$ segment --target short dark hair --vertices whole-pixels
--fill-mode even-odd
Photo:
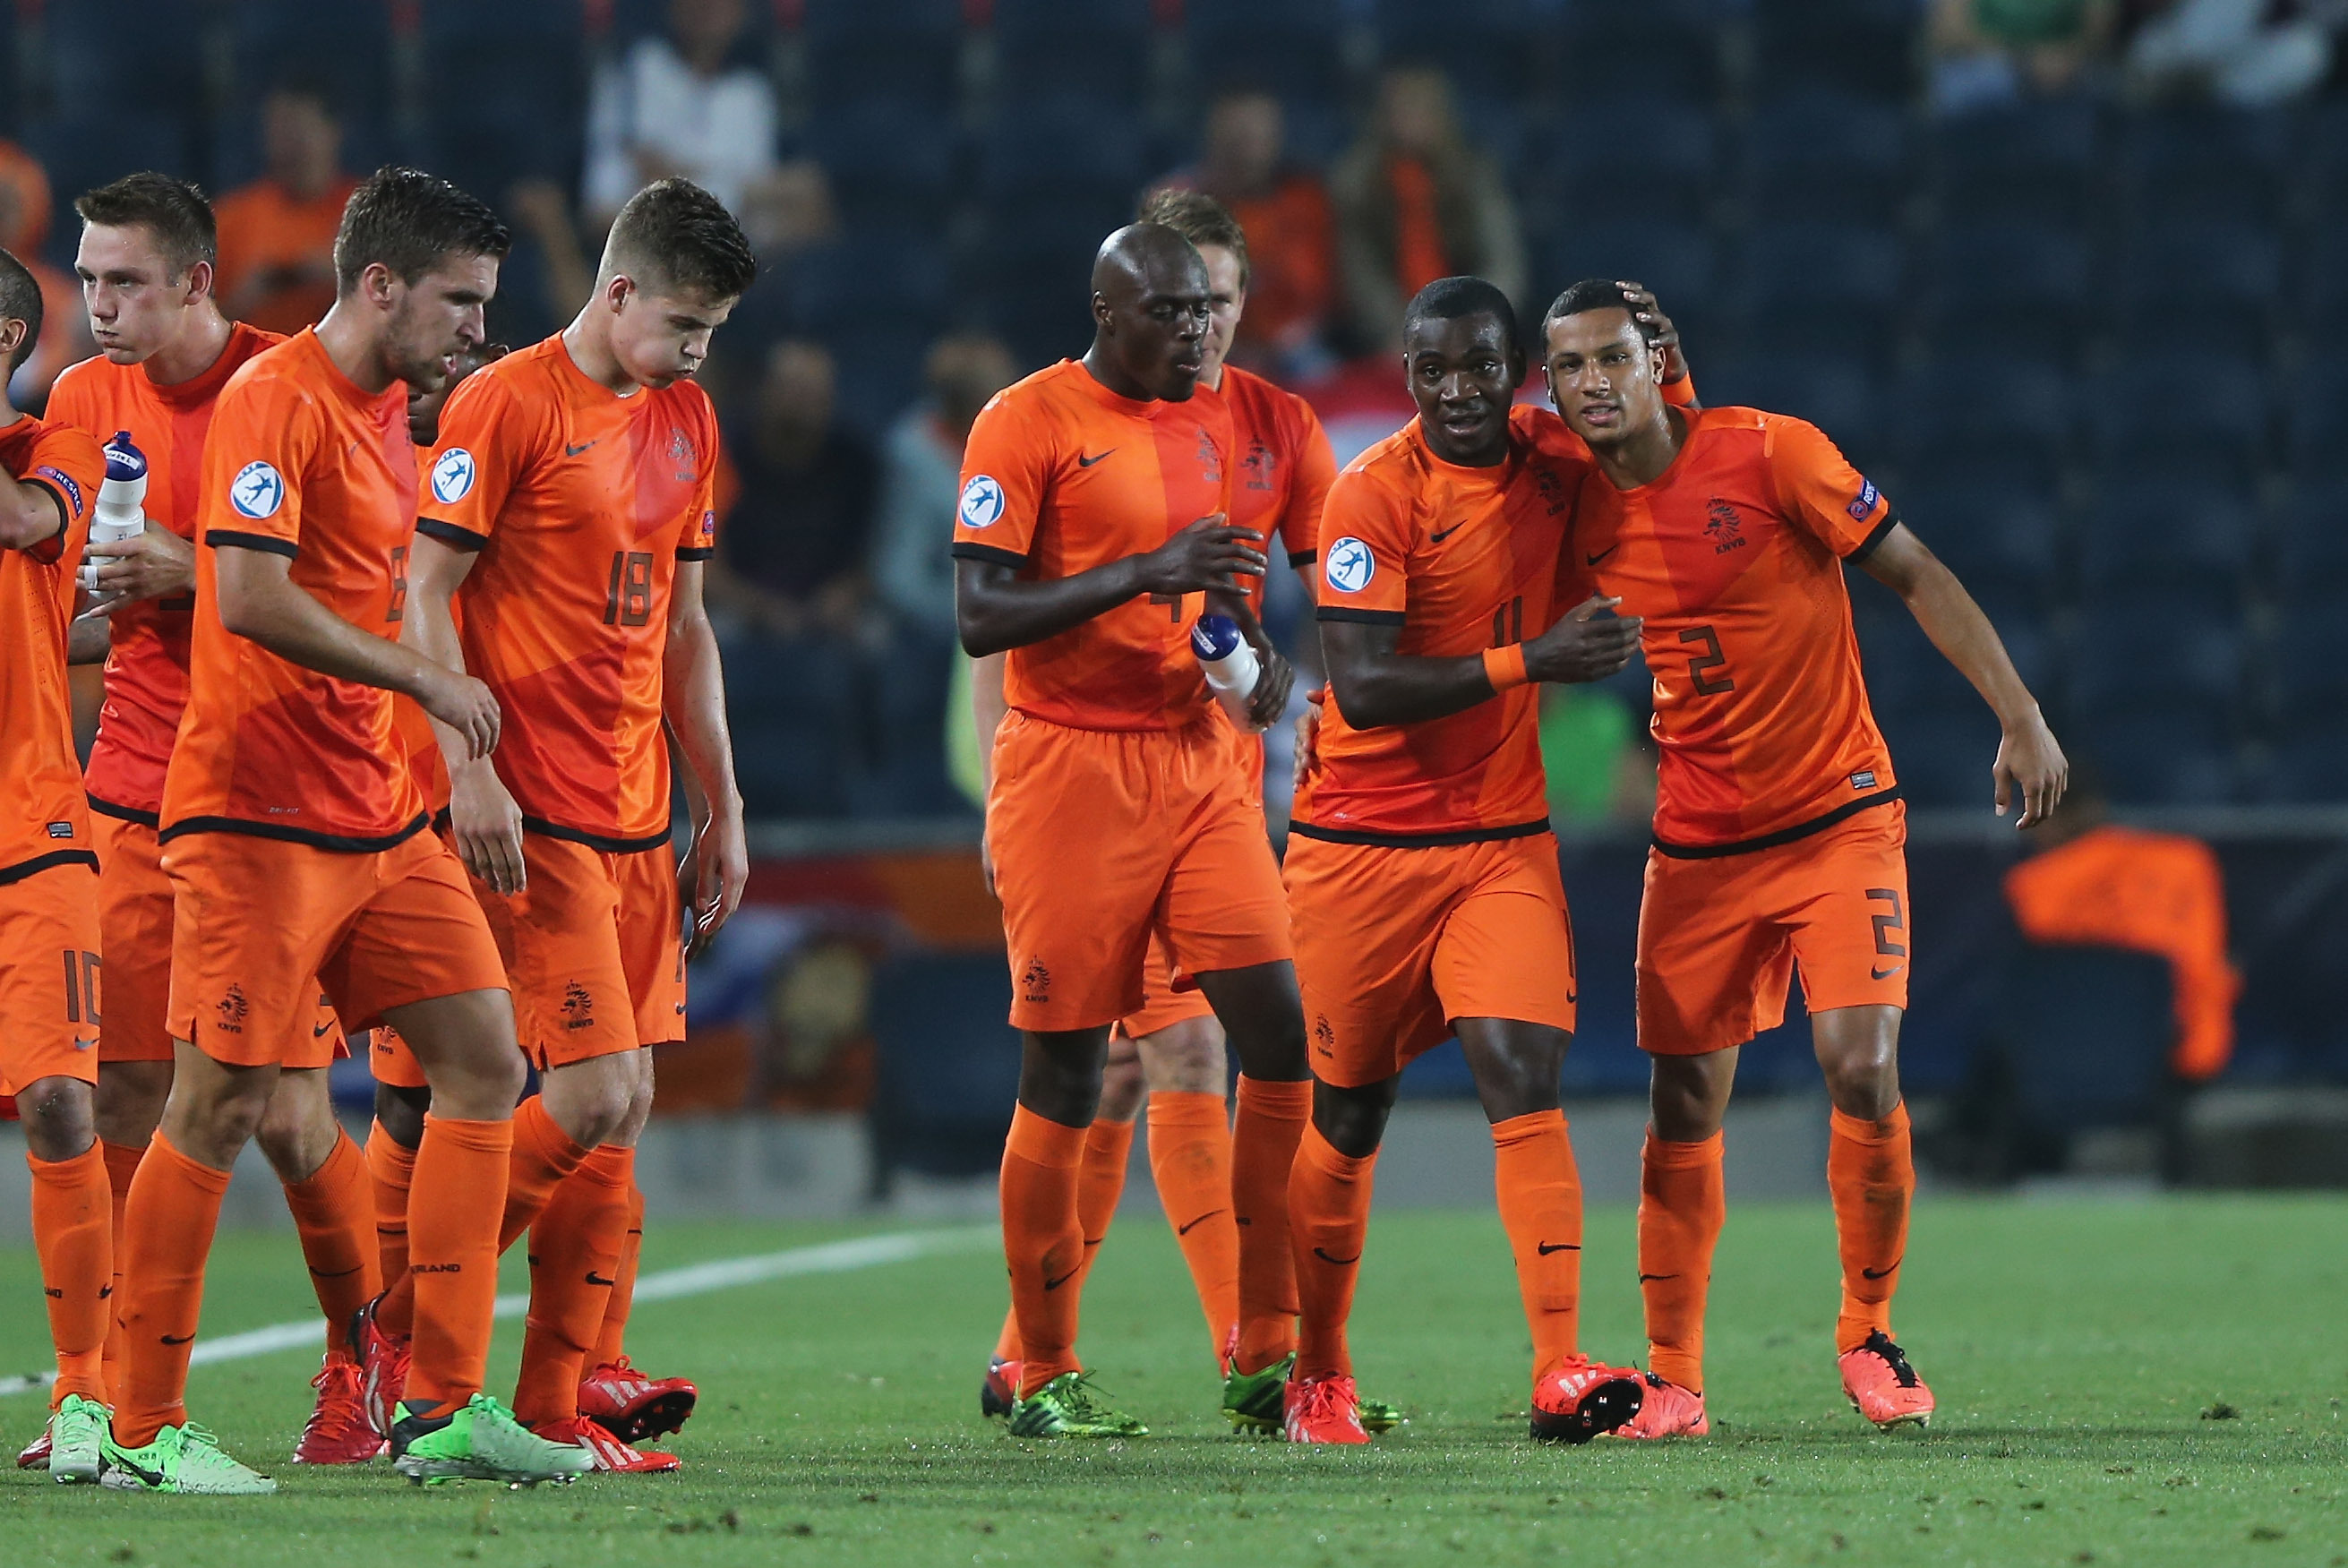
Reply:
[[[198,261],[217,264],[217,223],[212,207],[197,186],[167,174],[149,170],[134,172],[77,197],[74,209],[86,223],[111,227],[142,226],[151,233],[172,275],[184,275]]]
[[[1545,314],[1540,325],[1542,349],[1545,355],[1549,330],[1554,324],[1570,316],[1610,309],[1621,309],[1631,315],[1643,339],[1652,339],[1652,326],[1636,321],[1637,312],[1633,310],[1621,284],[1613,279],[1586,278],[1574,283],[1558,295]]]
[[[1447,320],[1489,314],[1501,325],[1507,344],[1521,349],[1520,327],[1514,307],[1505,292],[1486,279],[1470,275],[1457,275],[1436,280],[1420,290],[1406,305],[1403,325],[1405,337],[1422,321],[1432,319]]]
[[[628,201],[613,222],[606,250],[606,262],[620,271],[658,282],[665,289],[679,289],[716,299],[736,298],[747,290],[757,277],[758,263],[737,221],[714,195],[690,181],[671,176],[648,184]]]
[[[44,324],[44,303],[39,283],[27,267],[12,253],[0,249],[0,321],[21,320],[26,324],[26,336],[8,361],[5,372],[10,376],[28,359],[37,345]],[[0,375],[0,385],[4,385],[5,377]]]
[[[379,263],[411,285],[449,255],[504,259],[511,247],[511,232],[487,204],[442,179],[411,168],[386,166],[362,181],[346,202],[333,249],[339,293],[351,294],[367,265]]]
[[[1170,227],[1197,247],[1215,245],[1231,251],[1239,263],[1241,286],[1246,287],[1251,272],[1244,230],[1234,214],[1222,202],[1201,191],[1165,187],[1148,195],[1137,214],[1137,222]]]

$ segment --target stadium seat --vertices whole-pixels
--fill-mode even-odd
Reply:
[[[850,228],[883,228],[897,232],[934,232],[942,231],[957,191],[958,135],[950,116],[915,102],[872,98],[818,116],[804,131],[804,150],[824,167],[841,221]]]
[[[1934,358],[1903,379],[1896,397],[1903,448],[1911,467],[1921,467],[1944,457],[1954,466],[1969,467],[1983,462],[2023,465],[2034,472],[2049,472],[2066,456],[2072,442],[2075,399],[2073,381],[2056,363],[1977,354]]]
[[[2087,304],[2098,284],[2090,248],[2082,235],[2065,227],[1995,220],[1945,227],[1930,251],[1927,309],[1934,335],[1944,342],[1978,344],[1993,339],[2032,343],[2041,352],[2070,356],[2079,346],[2087,325]]]
[[[2333,725],[2309,728],[2303,720],[2294,720],[2279,737],[2258,783],[2260,799],[2280,803],[2338,805],[2348,793],[2348,727]]]
[[[2255,514],[2245,497],[2233,490],[2174,474],[2137,471],[2126,478],[2106,480],[2082,518],[2080,560],[2082,581],[2091,594],[2134,587],[2199,588],[2214,606],[2230,609],[2244,588],[2256,535]]]
[[[2348,364],[2327,354],[2314,362],[2302,365],[2291,379],[2281,398],[2289,455],[2292,469],[2302,480],[2318,482],[2348,473]]]
[[[47,174],[57,211],[47,242],[48,258],[61,267],[70,267],[79,230],[70,207],[73,196],[136,170],[151,169],[194,180],[203,172],[194,165],[187,123],[178,116],[123,111],[91,119],[67,118],[45,119],[25,127],[24,144],[41,162]]]
[[[1773,223],[1755,229],[1746,244],[1735,295],[1735,313],[1746,344],[1759,352],[1836,353],[1885,358],[1893,342],[1892,325],[1905,301],[1904,248],[1899,233],[1886,229],[1822,224]]]
[[[1004,954],[998,950],[976,954],[908,954],[877,966],[870,988],[870,1024],[877,1057],[870,1119],[876,1161],[883,1188],[901,1171],[941,1177],[973,1177],[998,1169],[1018,1089],[1021,1038],[1005,1022],[1012,989]]]
[[[1743,405],[1797,417],[1819,427],[1863,469],[1879,469],[1886,455],[1883,401],[1878,379],[1864,362],[1837,356],[1785,354],[1756,356],[1707,355],[1701,360],[1698,390],[1705,404],[1715,406]]]
[[[1563,8],[1553,45],[1557,66],[1537,89],[1555,108],[1591,89],[1615,93],[1632,89],[1709,108],[1720,98],[1723,84],[1721,5],[1670,0],[1578,0]]]
[[[2111,799],[2125,805],[2204,806],[2232,804],[2242,796],[2244,780],[2237,758],[2234,732],[2220,715],[2197,708],[2108,712],[2089,707],[2078,709],[2062,733],[2070,744],[2097,759]]]
[[[2240,616],[2181,589],[2167,594],[2145,593],[2089,599],[2073,645],[2070,682],[2077,715],[2098,723],[2104,716],[2167,712],[2187,724],[2212,717],[2223,725],[2240,716],[2244,640]]]
[[[264,169],[261,114],[256,110],[214,117],[211,124],[209,171],[203,183],[209,191],[224,195],[261,177]],[[342,167],[353,170],[371,170],[389,163],[407,160],[412,156],[391,125],[385,119],[345,109],[340,117],[343,132]]]
[[[1578,222],[1569,211],[1566,225],[1540,246],[1537,275],[1545,282],[1536,304],[1545,310],[1552,286],[1559,290],[1583,277],[1634,279],[1649,286],[1677,323],[1683,310],[1699,315],[1719,288],[1715,249],[1708,231],[1697,224],[1663,221]]]
[[[1844,91],[1819,91],[1773,97],[1755,110],[1746,129],[1745,146],[1754,209],[1776,224],[1795,220],[1889,226],[1898,223],[1909,184],[1906,120],[1900,108]]]
[[[1338,0],[1186,0],[1181,7],[1188,74],[1193,96],[1202,104],[1225,88],[1245,86],[1269,90],[1289,106],[1291,150],[1309,157],[1316,150],[1333,152],[1336,148],[1314,149],[1299,142],[1299,124],[1335,111],[1345,97],[1344,21]]]
[[[2025,944],[2014,954],[2002,989],[1994,1040],[2016,1090],[2016,1103],[2035,1130],[2056,1138],[2082,1130],[2151,1124],[2157,1113],[2176,1029],[2168,966],[2157,956],[2117,949]]]
[[[896,0],[883,7],[863,0],[807,0],[800,34],[806,55],[805,76],[811,108],[818,121],[877,99],[915,105],[942,115],[951,115],[958,95],[963,36],[963,7],[954,0]]]
[[[1893,500],[1900,515],[1978,598],[1995,597],[2043,610],[2051,606],[2058,588],[2058,553],[2063,530],[2054,498],[2040,489],[1968,478],[1921,480],[1911,477]]]
[[[428,167],[491,201],[500,200],[510,184],[524,178],[573,181],[581,156],[586,95],[586,59],[582,28],[573,0],[504,0],[491,7],[459,0],[419,0],[425,127],[423,147]]]
[[[2091,208],[2097,181],[2098,117],[2095,104],[2083,98],[2035,100],[1941,121],[1932,134],[1934,187],[1943,221],[1956,226],[1989,220],[2075,224]]]
[[[2274,584],[2280,597],[2293,601],[2328,599],[2348,593],[2348,478],[2334,477],[2322,482],[2300,482],[2280,509]]]
[[[2256,466],[2270,446],[2271,419],[2268,378],[2261,366],[2250,358],[2219,352],[2173,349],[2168,352],[2125,355],[2092,384],[2088,424],[2098,453],[2111,459],[2159,458],[2171,453],[2209,454],[2208,467]]]
[[[946,259],[936,248],[908,243],[895,232],[852,233],[798,259],[791,271],[795,318],[803,330],[820,331],[829,324],[850,319],[897,317],[918,328],[935,327],[944,315],[950,284]]]
[[[1147,0],[993,0],[993,26],[995,51],[994,100],[999,108],[1012,108],[1047,95],[1088,97],[1102,103],[1134,107],[1145,101],[1149,87],[1149,16]]]
[[[900,626],[879,656],[873,681],[875,757],[872,777],[852,803],[857,816],[929,818],[971,815],[973,809],[948,776],[942,738],[948,717],[947,708],[954,654],[951,642]]]
[[[2335,584],[2328,594],[2300,599],[2284,609],[2268,651],[2276,690],[2276,734],[2284,739],[2312,725],[2348,729],[2348,659],[2338,655],[2342,628],[2348,625],[2348,585]],[[2335,780],[2335,793],[2348,794],[2348,772]]]
[[[1998,742],[1998,725],[1984,706],[1973,711],[1938,708],[1910,711],[1878,702],[1877,713],[1902,792],[1914,809],[1978,810],[1993,800],[1992,770]],[[1869,664],[1870,688],[1876,681],[1873,664]]]
[[[1578,111],[1597,124],[1634,128],[1639,146],[1639,177],[1629,181],[1574,118],[1556,119],[1531,132],[1523,163],[1528,222],[1545,215],[1566,235],[1587,222],[1663,221],[1704,224],[1715,197],[1720,139],[1713,115],[1704,108],[1664,96],[1644,96],[1604,98],[1582,105]]]
[[[1819,85],[1900,105],[1915,95],[1924,11],[1910,0],[1754,0],[1756,77],[1774,86]]]
[[[0,135],[12,137],[16,134],[26,108],[24,92],[15,89],[24,80],[19,33],[19,23],[15,6],[0,6],[0,84],[6,84],[10,90],[0,93]]]
[[[2305,242],[2296,293],[2297,315],[2292,324],[2328,359],[2336,359],[2348,350],[2348,218],[2333,216],[2319,223]]]
[[[1535,80],[1539,58],[1535,49],[1535,0],[1373,0],[1372,18],[1380,61],[1390,65],[1429,64],[1441,67],[1464,94],[1520,98]]]
[[[57,110],[74,116],[112,113],[115,106],[137,105],[142,114],[197,116],[204,98],[204,57],[184,0],[46,0],[39,6],[18,6],[26,16],[37,13],[46,46],[46,76]],[[5,89],[13,95],[17,83],[9,81]],[[108,179],[128,170],[117,169]]]
[[[337,109],[349,124],[387,124],[392,113],[394,44],[390,6],[375,4],[317,4],[315,0],[232,0],[231,21],[235,105],[251,107],[272,87],[288,79],[315,82],[326,87]],[[349,155],[347,167],[376,167]]]
[[[2122,328],[2138,327],[2154,341],[2173,335],[2176,320],[2195,311],[2244,323],[2243,351],[2257,352],[2263,346],[2259,335],[2282,292],[2282,250],[2276,233],[2263,227],[2240,222],[2161,221],[2142,225],[2123,240],[2113,297]]]
[[[808,638],[781,641],[759,634],[725,635],[722,649],[725,665],[737,674],[726,683],[727,717],[734,736],[736,771],[750,818],[839,816],[846,813],[851,789],[864,769],[860,744],[864,683],[852,650],[831,639]],[[743,679],[740,671],[789,671],[788,679]]]
[[[2283,112],[2205,106],[2165,108],[2130,117],[2118,124],[2114,160],[2125,198],[2137,211],[2182,220],[2232,219],[2260,223],[2271,220],[2278,207],[2292,155],[2293,123]]]
[[[1064,203],[1090,212],[1115,210],[1111,227],[1130,215],[1135,192],[1146,175],[1142,128],[1130,110],[1079,96],[1060,96],[1004,108],[987,131],[981,150],[980,183],[986,201],[998,205]]]

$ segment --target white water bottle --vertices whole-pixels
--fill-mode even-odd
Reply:
[[[1261,676],[1261,664],[1253,647],[1244,639],[1234,618],[1220,614],[1202,614],[1194,624],[1190,642],[1207,682],[1229,717],[1242,729],[1255,731],[1263,727],[1252,722],[1249,703]]]
[[[88,540],[91,545],[120,542],[141,535],[147,525],[142,505],[148,486],[148,461],[132,442],[129,432],[118,431],[104,449],[106,469],[92,517]],[[99,561],[86,557],[80,571],[80,587],[94,592],[98,589],[97,575]]]

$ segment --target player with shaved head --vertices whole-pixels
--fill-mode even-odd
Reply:
[[[1241,585],[1266,572],[1262,535],[1230,522],[1237,453],[1227,404],[1198,396],[1211,304],[1208,267],[1175,228],[1143,222],[1110,235],[1093,269],[1091,348],[1005,389],[979,416],[967,444],[954,543],[960,636],[973,657],[1008,650],[1004,686],[1009,711],[993,738],[987,831],[1014,985],[1010,1022],[1024,1034],[1022,1079],[1001,1175],[1003,1225],[1022,1361],[1011,1429],[1025,1436],[1129,1436],[1145,1429],[1099,1400],[1075,1353],[1079,1299],[1088,1249],[1077,1206],[1080,1161],[1100,1095],[1110,1026],[1140,1008],[1152,936],[1162,939],[1182,988],[1197,987],[1213,1006],[1241,1062],[1231,1194],[1241,1238],[1239,1325],[1262,1369],[1293,1352],[1294,1278],[1288,1259],[1286,1176],[1311,1104],[1303,1032],[1279,873],[1232,726],[1210,696],[1189,634],[1209,600],[1240,623],[1263,665],[1248,707],[1257,727],[1280,716],[1294,677],[1250,611]]]

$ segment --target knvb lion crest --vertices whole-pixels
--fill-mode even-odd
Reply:
[[[682,429],[673,428],[668,448],[668,455],[676,465],[675,480],[681,483],[691,483],[696,478],[697,450],[693,439]]]
[[[1241,461],[1245,489],[1258,491],[1272,491],[1275,488],[1275,473],[1278,462],[1277,454],[1261,438],[1251,438],[1248,449]]]
[[[1742,531],[1742,518],[1734,504],[1721,498],[1715,498],[1710,501],[1704,531],[1706,536],[1713,543],[1716,554],[1722,554],[1745,546],[1747,542]]]

